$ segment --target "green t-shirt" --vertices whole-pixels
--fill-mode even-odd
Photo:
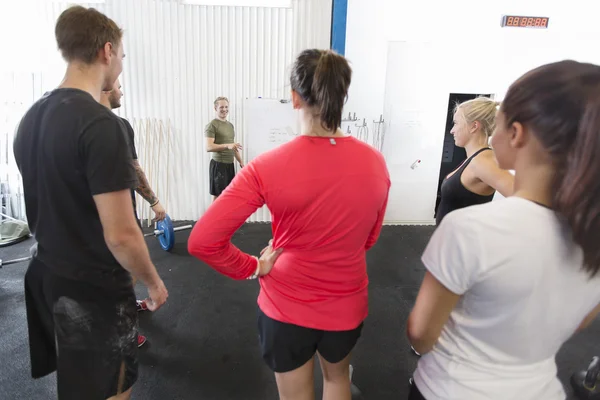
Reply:
[[[205,128],[205,137],[215,139],[215,144],[227,144],[234,143],[235,134],[233,125],[228,121],[222,121],[218,119],[213,119]],[[217,152],[212,152],[212,159],[218,162],[225,163],[233,163],[234,159],[234,151],[229,149]]]

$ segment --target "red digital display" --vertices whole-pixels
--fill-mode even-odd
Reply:
[[[547,29],[549,22],[549,17],[537,17],[519,16],[505,15],[502,19],[502,27],[511,27],[532,28],[536,28]]]

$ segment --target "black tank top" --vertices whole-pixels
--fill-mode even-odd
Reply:
[[[441,186],[441,199],[436,216],[436,224],[439,225],[445,215],[452,211],[462,208],[474,205],[486,203],[492,201],[495,192],[490,195],[486,196],[474,193],[464,187],[461,181],[461,175],[470,162],[474,158],[480,153],[486,150],[492,150],[489,148],[482,148],[466,160],[463,163],[451,176],[444,179]]]

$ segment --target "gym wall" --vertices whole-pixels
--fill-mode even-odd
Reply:
[[[83,5],[97,8],[115,20],[125,31],[124,41],[126,57],[121,81],[124,95],[118,114],[129,119],[137,129],[136,140],[140,161],[168,212],[174,220],[196,220],[212,202],[208,192],[208,168],[210,156],[205,150],[203,128],[214,116],[213,101],[218,95],[230,98],[230,121],[237,127],[237,137],[242,141],[243,99],[247,97],[289,98],[289,68],[296,54],[303,49],[313,47],[328,48],[330,44],[331,0],[293,0],[293,7],[288,9],[248,7],[231,7],[184,5],[177,0],[108,0],[98,5],[91,0]],[[14,90],[27,91],[26,99],[20,103],[20,108],[26,108],[46,91],[58,86],[64,73],[64,63],[57,52],[54,37],[54,23],[61,12],[72,3],[40,0],[23,0],[11,5],[10,16],[0,30],[4,37],[20,39],[11,41],[5,54],[22,54],[22,45],[30,49],[25,57],[2,60],[2,82],[19,81]],[[150,217],[147,203],[138,198],[141,217]],[[24,96],[5,92],[2,97],[19,98]],[[13,133],[14,128],[6,128],[3,132]],[[10,137],[4,143],[13,143]]]
[[[348,1],[346,41],[346,54],[355,71],[344,115],[355,113],[359,121],[366,119],[369,129],[373,131],[373,123],[383,114],[386,130],[383,150],[390,170],[392,184],[386,222],[392,224],[432,224],[442,154],[449,94],[454,93],[492,93],[501,101],[510,83],[527,71],[542,64],[568,58],[600,64],[600,55],[596,50],[600,44],[600,25],[596,24],[596,3],[588,0],[575,0],[568,2],[555,2],[544,0],[512,0],[498,1],[462,0],[443,2],[428,0],[413,2],[390,0]],[[506,15],[549,16],[549,29],[517,28],[501,28],[501,16]],[[417,158],[422,161],[417,169],[410,168]],[[345,132],[349,124],[353,132],[357,130],[353,123],[343,125]]]

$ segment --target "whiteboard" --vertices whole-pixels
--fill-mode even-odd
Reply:
[[[298,116],[291,103],[277,99],[252,98],[244,100],[244,115],[243,150],[245,158],[248,163],[258,156],[292,140],[299,135],[300,127]],[[247,222],[268,221],[272,220],[270,212],[266,206],[263,206],[250,217]]]
[[[300,130],[298,117],[296,112],[293,108],[291,102],[282,101],[278,99],[270,99],[254,98],[245,100],[244,109],[245,122],[244,127],[244,140],[245,156],[248,163],[261,154],[271,150],[282,144],[286,143],[298,136]]]

